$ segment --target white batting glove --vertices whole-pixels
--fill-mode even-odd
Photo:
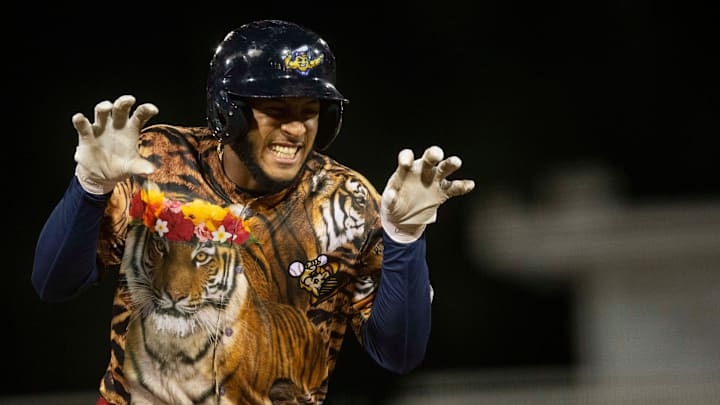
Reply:
[[[435,222],[438,207],[447,200],[452,197],[463,195],[473,190],[475,183],[471,180],[446,180],[448,176],[460,168],[462,163],[459,157],[453,156],[443,160],[444,154],[443,150],[437,146],[432,146],[425,150],[422,158],[415,160],[412,150],[404,149],[398,155],[398,167],[389,180],[383,192],[381,202],[381,219],[384,229],[393,240],[403,243],[407,243],[417,240],[422,234],[427,224]]]
[[[156,106],[147,102],[137,107],[133,114],[129,116],[130,109],[135,103],[135,98],[130,95],[123,95],[114,102],[104,101],[97,104],[94,110],[95,116],[93,124],[81,113],[73,115],[72,122],[79,136],[78,145],[75,152],[74,158],[77,163],[75,173],[84,189],[91,194],[105,194],[111,191],[117,183],[135,174],[151,174],[154,170],[154,166],[138,154],[137,144],[140,131],[150,118],[159,112]]]

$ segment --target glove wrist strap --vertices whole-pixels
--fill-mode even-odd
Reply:
[[[98,195],[103,195],[109,193],[115,188],[116,182],[111,181],[99,182],[88,177],[84,168],[78,163],[75,170],[75,175],[78,179],[80,184],[85,191],[91,194]]]
[[[419,239],[422,235],[426,227],[426,224],[410,225],[398,225],[386,218],[384,214],[381,214],[381,222],[384,230],[389,237],[396,242],[406,244],[411,243]]]

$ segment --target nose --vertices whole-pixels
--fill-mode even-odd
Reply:
[[[297,120],[293,120],[282,124],[280,128],[290,136],[298,137],[304,135],[307,131],[307,129],[303,122]]]
[[[184,291],[178,289],[172,288],[168,288],[166,291],[167,293],[174,303],[176,303],[188,296],[188,293]]]

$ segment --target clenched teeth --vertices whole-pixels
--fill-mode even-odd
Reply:
[[[288,159],[294,157],[298,150],[298,147],[283,146],[277,145],[273,145],[270,150],[277,156],[281,158],[286,158]]]

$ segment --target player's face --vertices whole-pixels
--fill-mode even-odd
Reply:
[[[251,124],[247,136],[232,146],[249,172],[251,178],[247,188],[264,191],[276,191],[288,186],[297,177],[314,145],[318,127],[320,104],[318,99],[293,97],[292,98],[254,99],[250,101],[254,120]]]

